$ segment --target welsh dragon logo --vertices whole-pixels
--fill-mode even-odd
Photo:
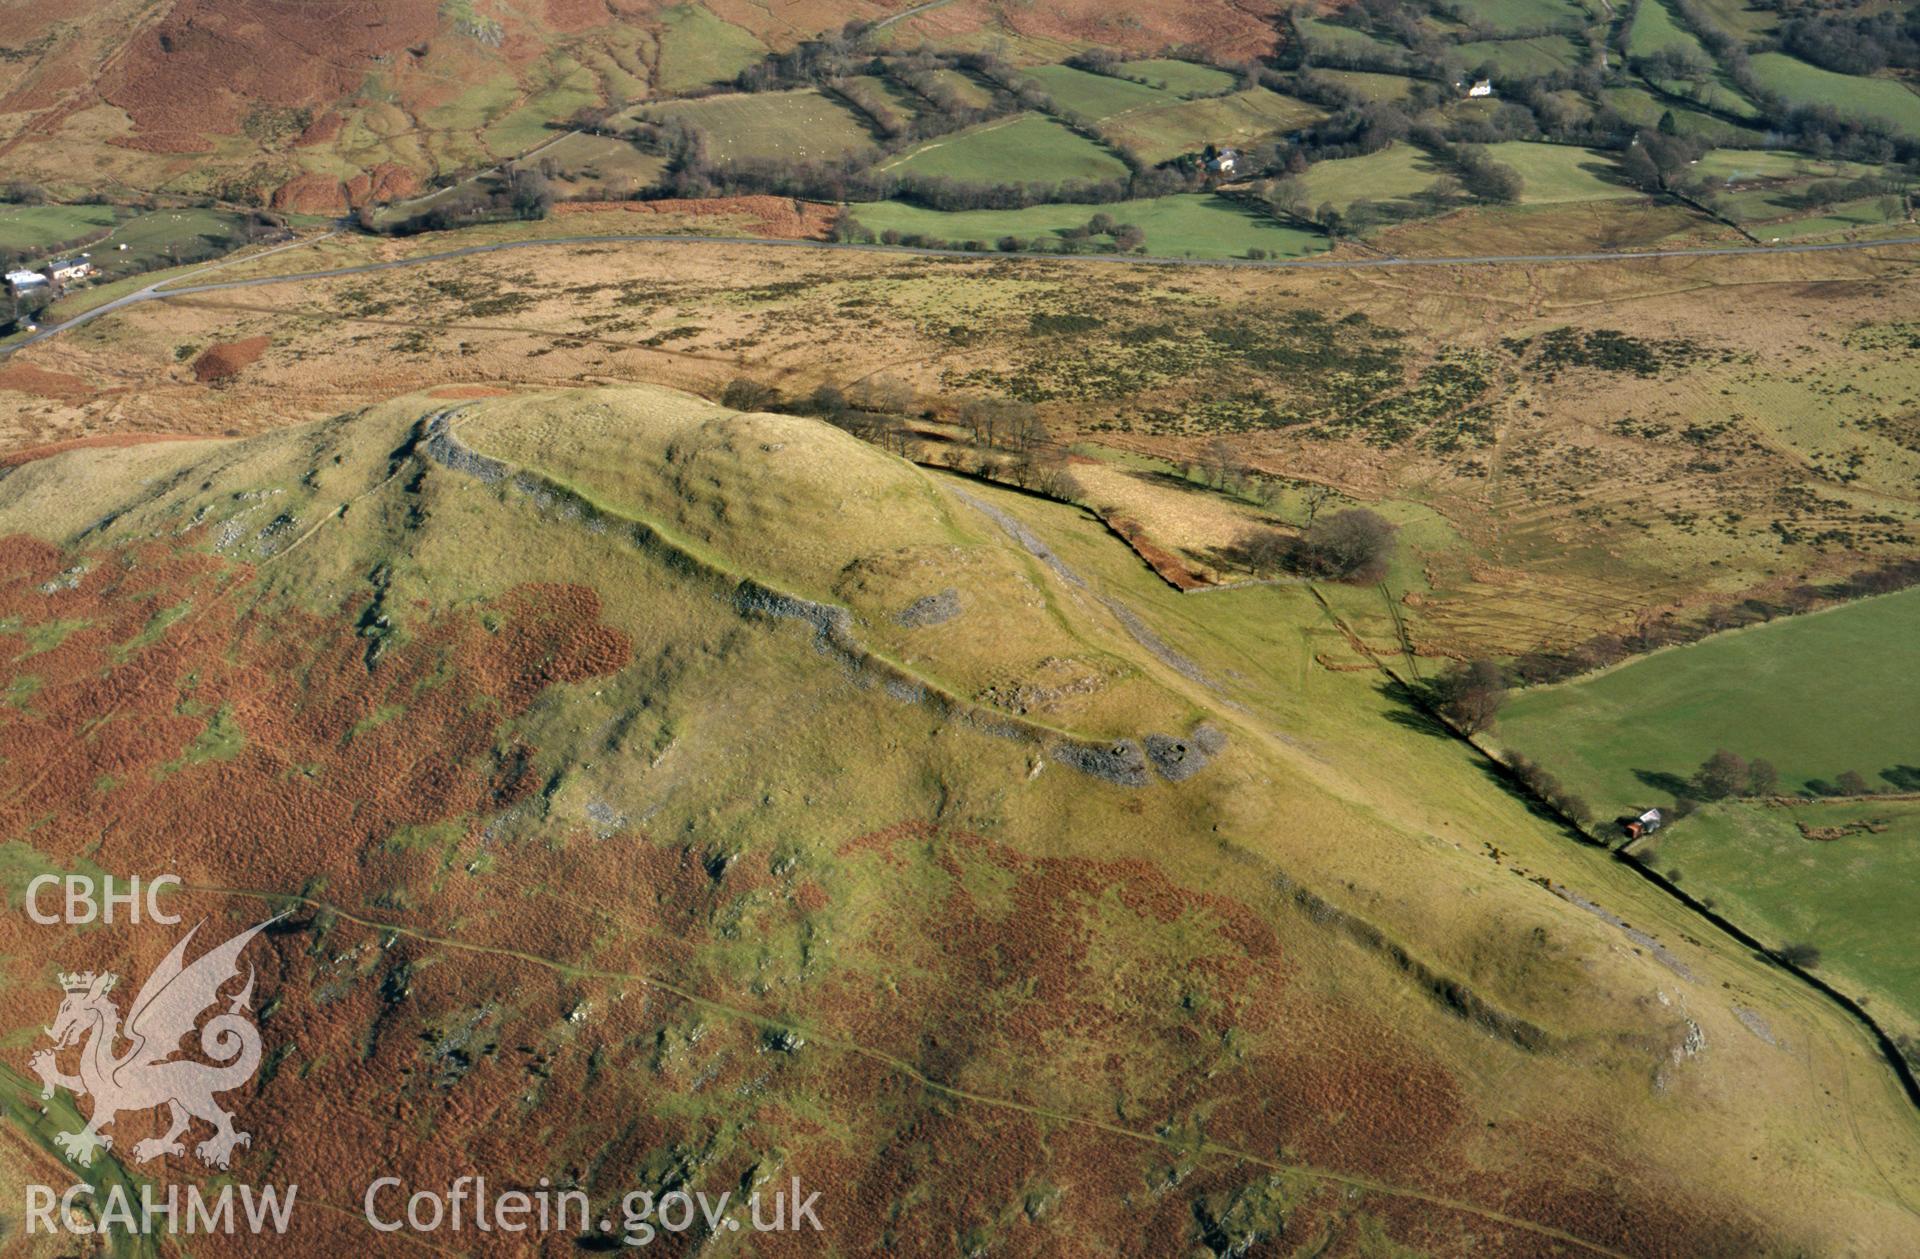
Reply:
[[[44,1030],[55,1048],[35,1053],[29,1065],[43,1083],[42,1099],[50,1099],[58,1087],[93,1099],[91,1118],[81,1131],[57,1134],[54,1141],[78,1166],[89,1166],[97,1149],[112,1147],[112,1135],[103,1131],[119,1114],[167,1106],[171,1116],[163,1136],[138,1141],[131,1152],[135,1163],[186,1152],[180,1140],[194,1118],[214,1125],[214,1135],[196,1146],[196,1153],[207,1166],[225,1170],[236,1147],[250,1144],[250,1134],[234,1129],[232,1115],[215,1102],[216,1095],[245,1085],[259,1067],[262,1054],[259,1031],[247,1014],[255,980],[250,965],[244,987],[200,1029],[199,1048],[215,1065],[174,1057],[201,1017],[219,1002],[221,987],[239,976],[238,955],[272,918],[185,963],[186,947],[204,921],[188,931],[156,968],[130,1004],[123,1029],[120,1012],[110,995],[118,978],[113,973],[60,974],[65,995],[53,1025]],[[56,1055],[77,1043],[81,1045],[77,1076],[61,1073]]]

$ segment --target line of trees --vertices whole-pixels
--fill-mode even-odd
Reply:
[[[1515,754],[1507,762],[1508,769],[1534,796],[1546,802],[1564,816],[1584,828],[1593,821],[1593,812],[1588,802],[1582,797],[1566,788],[1552,773],[1523,755]]]
[[[356,223],[362,230],[395,236],[407,236],[429,231],[441,231],[484,222],[545,219],[551,210],[555,198],[548,177],[536,166],[514,165],[490,181],[469,183],[410,215],[382,222],[371,205],[362,205],[356,213]]]

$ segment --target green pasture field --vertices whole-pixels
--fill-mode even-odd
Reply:
[[[1250,249],[1262,249],[1275,256],[1299,256],[1325,251],[1325,237],[1285,226],[1230,199],[1212,194],[1184,194],[1106,205],[1040,205],[1022,209],[943,212],[899,202],[858,203],[848,207],[852,216],[873,232],[891,230],[957,242],[978,240],[990,246],[1006,235],[1048,244],[1059,240],[1062,230],[1083,226],[1094,213],[1107,213],[1119,223],[1132,223],[1146,232],[1146,253],[1159,256],[1210,258],[1246,257]]]
[[[1633,57],[1643,57],[1670,50],[1689,52],[1710,65],[1714,60],[1696,36],[1682,25],[1662,0],[1639,0],[1628,34],[1628,49]]]
[[[1406,50],[1396,44],[1380,39],[1357,29],[1316,18],[1307,18],[1299,21],[1298,26],[1308,44],[1360,54],[1378,54],[1384,51],[1394,54],[1404,54]]]
[[[1855,770],[1871,781],[1894,764],[1920,764],[1920,685],[1912,667],[1912,645],[1920,628],[1920,588],[1738,631],[1662,651],[1588,678],[1520,692],[1501,711],[1498,742],[1545,765],[1603,816],[1637,805],[1664,804],[1675,795],[1670,777],[1686,779],[1718,748],[1772,761],[1787,792]]]
[[[1753,70],[1763,85],[1795,104],[1830,106],[1845,115],[1883,120],[1910,137],[1920,137],[1920,95],[1893,80],[1840,74],[1819,68],[1784,53],[1766,52],[1752,57]]]
[[[1452,173],[1446,166],[1411,144],[1399,143],[1365,156],[1314,163],[1301,178],[1313,206],[1327,201],[1343,212],[1357,200],[1388,201],[1411,197]]]
[[[1760,131],[1735,125],[1712,115],[1662,98],[1641,87],[1605,88],[1603,94],[1607,104],[1628,121],[1639,127],[1656,127],[1664,115],[1670,112],[1681,135],[1715,145],[1732,146],[1760,143],[1765,135]],[[1716,100],[1726,94],[1709,90]]]
[[[17,251],[39,251],[119,222],[123,213],[116,207],[105,205],[9,205],[0,208],[0,250]]]
[[[1732,182],[1767,179],[1852,179],[1881,173],[1879,168],[1860,163],[1821,159],[1789,150],[1719,148],[1702,155],[1695,169],[1700,175],[1710,175]]]
[[[913,174],[992,183],[1018,182],[1053,183],[1076,179],[1126,178],[1127,168],[1118,158],[1052,119],[1036,114],[1026,114],[1007,119],[998,119],[952,136],[939,137],[883,165],[881,169]]]
[[[1571,146],[1521,141],[1510,141],[1487,146],[1491,157],[1518,170],[1524,182],[1520,202],[1527,204],[1630,198],[1643,195],[1620,179],[1617,165],[1608,153]]]
[[[948,88],[964,103],[975,108],[985,108],[991,105],[995,98],[994,92],[977,80],[958,70],[942,68],[932,72],[932,77]]]
[[[1816,972],[1858,997],[1861,987],[1896,1004],[1908,1028],[1920,1022],[1920,951],[1913,948],[1913,924],[1920,919],[1920,802],[1910,801],[1836,801],[1796,807],[1771,807],[1744,801],[1709,806],[1633,849],[1661,872],[1678,871],[1682,888],[1713,901],[1715,908],[1772,948],[1808,943],[1821,950]],[[1883,827],[1816,841],[1801,832],[1800,826],[1829,833],[1862,824]]]
[[[548,80],[511,108],[492,120],[483,133],[484,142],[492,153],[500,157],[518,156],[552,137],[554,120],[568,118],[584,108],[599,104],[601,97],[593,71],[568,57],[556,56],[547,66]]]
[[[1798,239],[1816,236],[1842,235],[1859,231],[1906,224],[1904,211],[1889,208],[1884,197],[1872,197],[1837,204],[1822,210],[1803,212],[1803,217],[1768,222],[1754,229],[1767,241]]]
[[[1501,31],[1527,30],[1551,27],[1582,27],[1590,20],[1586,10],[1570,0],[1478,0],[1468,8],[1473,18]]]
[[[1169,103],[1180,98],[1175,93],[1114,77],[1085,71],[1066,65],[1044,65],[1030,68],[1024,73],[1049,95],[1060,110],[1092,122],[1130,111]]]
[[[556,182],[564,184],[569,195],[577,195],[588,188],[603,187],[611,194],[623,194],[650,186],[656,182],[665,169],[666,159],[660,155],[644,152],[626,139],[582,133],[563,137],[541,152],[541,158],[551,158],[557,165]]]
[[[99,273],[94,285],[148,272],[170,264],[169,247],[182,253],[211,243],[224,252],[244,244],[240,215],[207,208],[160,209],[142,212],[109,205],[48,206],[0,208],[0,249],[24,249],[38,255],[55,243],[108,226],[113,230],[107,238],[84,247]],[[49,259],[34,256],[34,265]]]
[[[1738,86],[1724,70],[1716,70],[1710,78],[1699,82],[1671,80],[1656,83],[1661,91],[1705,109],[1715,110],[1748,123],[1765,125],[1762,111]]]
[[[1246,145],[1278,133],[1298,129],[1324,117],[1324,111],[1305,102],[1259,87],[1225,96],[1179,101],[1132,111],[1100,123],[1101,135],[1138,153],[1148,163],[1158,163],[1182,154],[1202,151],[1207,144]]]
[[[874,146],[874,135],[851,110],[811,88],[787,91],[733,94],[641,106],[634,116],[657,121],[680,119],[699,127],[707,134],[709,155],[720,161],[766,158],[834,159]]]
[[[1404,99],[1409,95],[1416,80],[1405,76],[1348,70],[1314,69],[1314,77],[1332,80],[1370,101],[1391,101]]]
[[[1218,68],[1175,59],[1148,59],[1121,63],[1117,68],[1125,75],[1145,80],[1161,90],[1185,96],[1198,96],[1226,91],[1235,84],[1235,76]]]
[[[1500,74],[1521,77],[1537,76],[1577,67],[1581,62],[1580,50],[1566,35],[1552,34],[1527,39],[1475,41],[1456,45],[1454,51],[1460,64],[1470,69],[1484,62],[1493,64]]]
[[[732,80],[740,72],[760,59],[768,49],[756,37],[742,28],[721,20],[701,4],[687,3],[663,10],[658,17],[661,25],[658,59],[658,86],[662,92],[677,93]]]
[[[1778,28],[1779,16],[1775,11],[1750,6],[1745,0],[1699,0],[1699,9],[1714,27],[1738,38],[1746,40],[1774,32]]]

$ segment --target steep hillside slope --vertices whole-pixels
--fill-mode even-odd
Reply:
[[[1915,1117],[1867,1040],[1823,1001],[1535,816],[1361,677],[1307,669],[1324,614],[1302,587],[1176,596],[1084,513],[910,466],[821,423],[730,411],[660,388],[600,388],[460,400],[419,395],[247,440],[69,451],[0,472],[0,852],[11,897],[39,870],[180,874],[183,912],[236,927],[288,911],[258,956],[261,1023],[273,1066],[234,1100],[255,1133],[235,1176],[299,1182],[312,1246],[352,1245],[361,1190],[375,1174],[438,1187],[463,1174],[581,1186],[612,1216],[629,1190],[805,1182],[839,1253],[1629,1255],[1898,1254],[1919,1242]],[[56,969],[147,971],[166,934],[51,930],[7,915],[0,1031],[25,1046],[57,1002]],[[9,1057],[3,1178],[12,1183],[53,1128]],[[817,1238],[719,1233],[703,1254],[819,1254]]]

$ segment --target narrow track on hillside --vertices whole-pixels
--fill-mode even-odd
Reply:
[[[871,1060],[931,1092],[957,1100],[1083,1128],[1188,1155],[1196,1148],[1174,1136],[1004,1097],[965,1089],[930,1075],[907,1060],[799,1022],[762,1013],[702,995],[682,985],[651,974],[583,966],[529,951],[470,942],[356,914],[342,907],[306,895],[186,883],[184,891],[258,901],[277,906],[297,905],[374,931],[387,932],[436,947],[519,961],[571,978],[642,984],[710,1012],[773,1032],[795,1032],[814,1044]],[[1205,1141],[1197,1147],[1200,1152],[1272,1171],[1386,1196],[1402,1198],[1472,1216],[1612,1259],[1635,1259],[1631,1255],[1550,1226],[1459,1199],[1369,1177],[1303,1163],[1275,1159],[1219,1142]]]

